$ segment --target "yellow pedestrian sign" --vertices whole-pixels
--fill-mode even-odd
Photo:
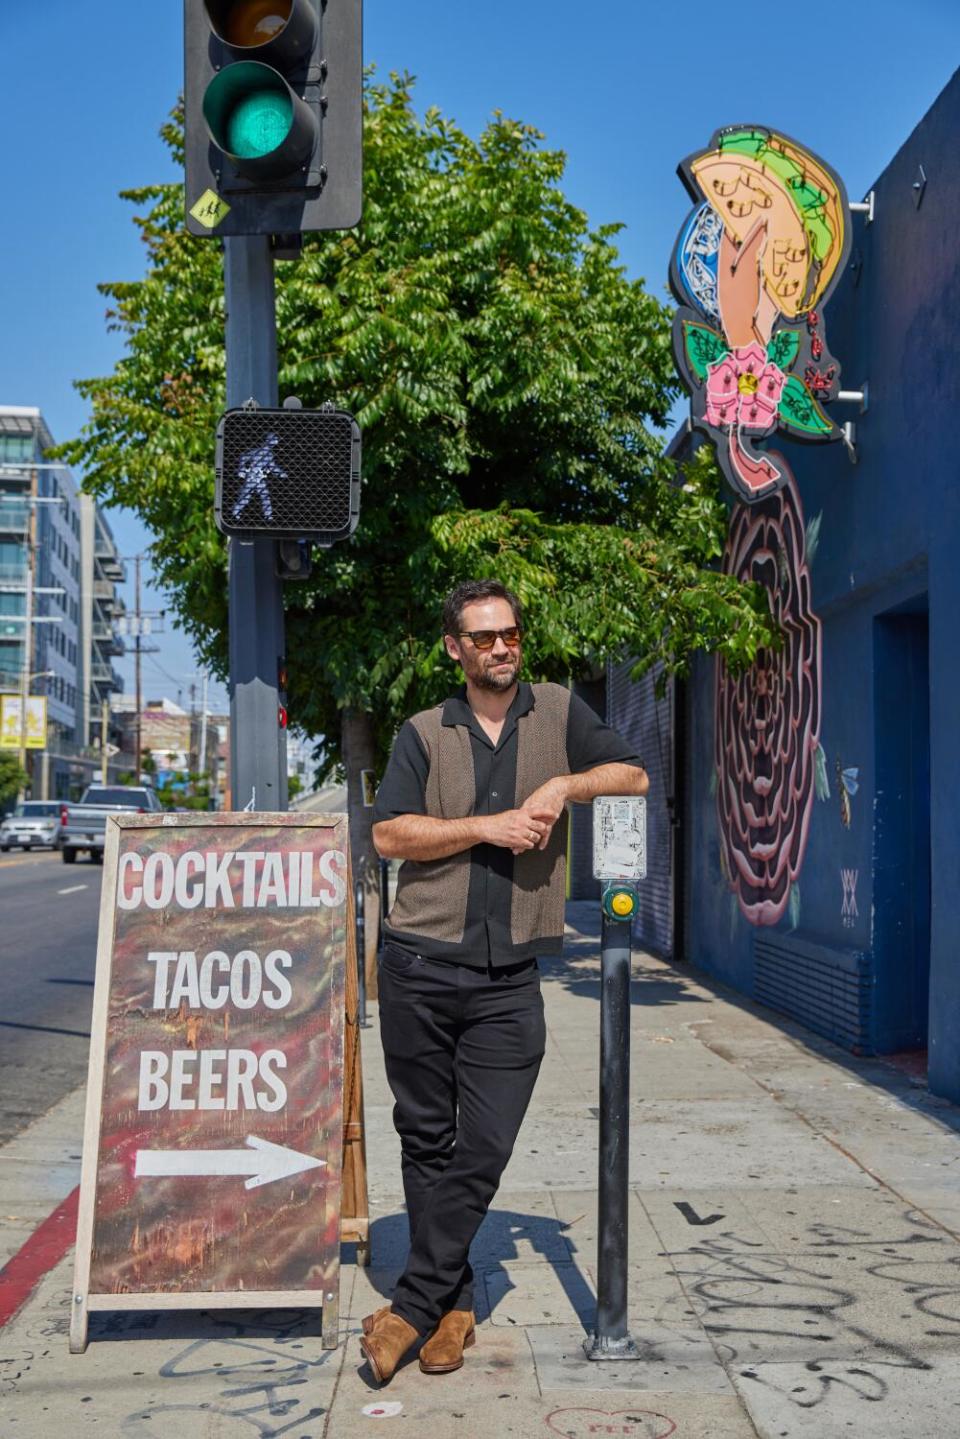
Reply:
[[[199,223],[211,230],[215,228],[229,211],[231,207],[211,190],[207,188],[199,199],[189,211],[190,215]]]
[[[47,742],[47,698],[42,696],[30,696],[27,700],[25,737],[22,732],[21,709],[21,697],[16,695],[5,695],[0,698],[0,749],[19,749],[22,743],[29,749],[45,749]]]

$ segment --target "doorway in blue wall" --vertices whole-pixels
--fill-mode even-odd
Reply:
[[[930,953],[930,829],[929,634],[928,601],[925,593],[874,618],[875,799],[874,822],[874,971],[875,975],[874,1046],[878,1054],[898,1055],[904,1068],[915,1074],[924,1072],[928,1022]]]

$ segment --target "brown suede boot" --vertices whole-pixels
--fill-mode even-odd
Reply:
[[[420,1369],[425,1373],[447,1373],[459,1369],[463,1363],[463,1350],[475,1344],[475,1317],[472,1311],[452,1310],[443,1316],[439,1324],[420,1351]]]
[[[383,1316],[390,1312],[391,1304],[387,1304],[362,1319],[362,1331],[364,1335],[368,1335]]]
[[[360,1346],[378,1382],[385,1383],[392,1377],[399,1362],[419,1337],[418,1331],[400,1316],[388,1310],[375,1324],[369,1333],[361,1336]]]

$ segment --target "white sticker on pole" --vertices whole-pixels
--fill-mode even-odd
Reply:
[[[593,874],[597,880],[644,880],[647,871],[646,820],[646,800],[640,796],[600,796],[593,800]]]

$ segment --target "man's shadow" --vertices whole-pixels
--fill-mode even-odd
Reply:
[[[577,1262],[577,1247],[569,1233],[572,1225],[559,1219],[507,1209],[490,1208],[471,1246],[470,1259],[475,1275],[475,1315],[478,1323],[491,1318],[517,1284],[506,1267],[508,1261],[549,1263],[573,1314],[587,1333],[592,1330],[596,1316],[596,1298]],[[405,1210],[373,1220],[370,1231],[372,1261],[368,1278],[387,1303],[406,1262],[409,1246],[409,1234]],[[552,1316],[543,1322],[565,1322]],[[344,1258],[349,1262],[349,1249],[345,1249]]]

